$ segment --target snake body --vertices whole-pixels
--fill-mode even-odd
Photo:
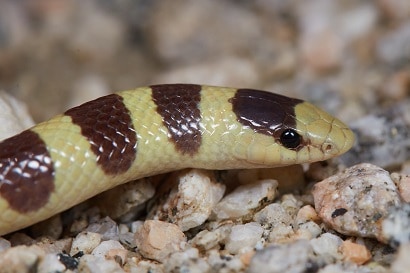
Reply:
[[[0,143],[0,235],[20,229],[50,217],[101,192],[123,183],[140,178],[184,168],[222,169],[271,167],[324,160],[342,154],[353,145],[353,134],[342,122],[307,102],[264,91],[183,84],[171,84],[146,87],[111,94],[83,104],[6,140]]]

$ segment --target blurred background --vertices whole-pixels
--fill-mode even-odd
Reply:
[[[160,1],[151,0],[0,0],[0,89],[27,103],[36,122],[44,120],[84,101],[112,92],[152,84],[181,82],[264,89],[309,100],[348,122],[380,108],[387,107],[408,97],[410,93],[410,0],[347,0],[339,1],[317,0],[256,0],[252,1],[226,0],[192,1],[188,0]]]

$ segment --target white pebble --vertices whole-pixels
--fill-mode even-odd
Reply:
[[[91,254],[98,257],[108,257],[109,252],[115,249],[118,250],[125,250],[125,248],[117,241],[111,240],[107,240],[109,241],[105,241],[101,242],[96,248],[95,247]]]
[[[41,261],[38,266],[38,272],[65,272],[66,268],[61,262],[58,258],[58,256],[54,254],[47,254]]]
[[[387,218],[383,220],[382,225],[382,231],[384,239],[389,242],[389,244],[395,247],[402,244],[410,244],[410,204],[404,203],[403,205],[395,208],[389,211]]]
[[[210,231],[206,230],[204,230],[198,233],[190,242],[191,245],[194,246],[198,247],[199,249],[208,250],[214,248],[218,248],[217,246],[220,244],[224,244],[231,231],[231,224],[225,224],[215,229]]]
[[[221,199],[225,191],[225,186],[222,184],[217,182],[213,172],[197,169],[193,169],[188,171],[183,171],[176,175],[176,185],[166,199],[164,203],[160,204],[160,209],[152,208],[154,215],[149,218],[158,219],[174,223],[180,227],[182,231],[185,231],[203,224],[209,217],[214,207]]]
[[[286,272],[299,273],[306,272],[306,268],[312,263],[313,251],[307,240],[300,240],[290,244],[273,246],[272,246],[256,252],[252,259],[248,269],[248,273],[281,273]]]
[[[175,252],[180,251],[184,248],[186,240],[184,233],[179,229],[179,227],[173,224],[155,220],[147,220],[139,231],[135,235],[135,240],[139,251],[144,257],[162,262],[166,257]]]
[[[292,219],[290,216],[281,205],[277,203],[272,203],[274,204],[270,204],[255,214],[253,218],[254,220],[255,221],[263,225],[269,225],[273,227],[274,227],[280,224],[290,225],[292,221]]]
[[[91,255],[85,255],[81,257],[80,262],[78,268],[78,272],[99,273],[125,273],[125,272],[118,263],[117,263],[113,260],[107,260],[104,258]]]
[[[230,234],[227,239],[226,245],[225,246],[229,253],[233,254],[237,254],[241,252],[245,252],[253,249],[256,245],[261,239],[264,229],[257,222],[251,222],[246,224],[233,226]]]
[[[90,254],[96,246],[97,247],[100,243],[102,238],[101,234],[96,233],[92,232],[82,232],[77,235],[73,242],[71,247],[70,254],[72,256],[76,254],[81,251],[85,254]]]
[[[175,272],[196,273],[205,273],[210,271],[210,266],[204,259],[199,257],[198,249],[194,248],[190,248],[182,252],[178,252],[171,255],[164,263],[164,268],[166,272]]]
[[[276,195],[276,191],[278,184],[276,180],[271,180],[262,180],[257,183],[246,185],[241,186],[237,188],[232,192],[223,198],[216,206],[213,211],[213,214],[216,219],[233,219],[243,217],[249,214],[254,211],[261,206],[266,202],[272,201]]]
[[[119,238],[119,231],[117,223],[110,218],[108,217],[104,217],[106,218],[101,219],[97,222],[91,224],[87,227],[86,231],[91,232],[98,233],[102,235],[102,240],[118,240]]]
[[[310,245],[312,246],[313,250],[324,262],[328,263],[332,263],[336,260],[340,260],[342,259],[342,255],[339,250],[339,249],[343,242],[341,238],[337,236],[330,233],[325,233],[320,236],[320,237],[310,240]]]

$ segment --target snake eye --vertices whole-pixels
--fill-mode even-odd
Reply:
[[[280,141],[282,145],[289,149],[294,149],[298,147],[300,145],[301,141],[301,137],[295,130],[291,129],[287,129],[283,131],[280,137]]]

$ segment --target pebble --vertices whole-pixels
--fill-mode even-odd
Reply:
[[[119,231],[117,223],[110,218],[108,217],[104,217],[98,221],[91,224],[86,228],[86,231],[89,232],[98,233],[102,235],[102,240],[118,240],[119,238]]]
[[[315,208],[322,220],[329,226],[339,232],[346,235],[376,238],[382,242],[386,242],[386,238],[382,235],[382,221],[388,215],[391,208],[401,204],[400,198],[397,190],[388,172],[374,165],[363,163],[349,168],[341,173],[323,180],[315,185],[312,192],[315,202]]]
[[[65,265],[63,264],[62,264],[57,255],[53,254],[47,254],[40,262],[38,266],[38,272],[65,272],[66,268],[67,269]]]
[[[118,263],[113,260],[108,260],[102,257],[100,257],[92,255],[85,255],[81,257],[80,262],[78,266],[78,272],[101,273],[101,272],[108,273],[125,273],[125,272]]]
[[[313,256],[313,250],[309,244],[309,242],[305,240],[300,240],[290,244],[271,246],[256,252],[252,259],[248,269],[248,273],[280,273],[284,272],[301,273],[306,272],[306,270],[310,270],[314,271],[317,270],[317,265],[311,260]]]
[[[178,252],[171,254],[169,258],[164,262],[164,268],[166,272],[174,272],[195,273],[205,273],[210,272],[211,267],[205,259],[200,257],[198,250],[194,248],[190,248],[182,252]]]
[[[392,179],[397,186],[399,191],[400,196],[403,200],[404,202],[409,203],[410,203],[410,175],[406,175],[398,173],[392,173],[391,176]]]
[[[227,254],[228,253],[221,253],[215,250],[212,250],[208,252],[208,262],[211,266],[213,272],[224,273],[237,272],[241,272],[239,271],[243,270],[244,265],[240,257]]]
[[[177,225],[160,221],[154,220],[146,220],[140,230],[135,234],[135,239],[138,250],[145,258],[152,259],[161,262],[167,257],[171,254],[183,250],[186,240],[186,238],[184,234]]]
[[[361,265],[365,263],[370,260],[372,256],[371,255],[370,251],[365,246],[361,244],[355,243],[349,240],[347,240],[342,243],[341,248],[342,255],[343,255],[345,260],[352,262],[356,264]]]
[[[170,184],[176,185],[169,191],[165,191],[165,196],[159,196],[160,201],[156,206],[152,206],[151,212],[147,218],[170,222],[178,225],[181,230],[185,231],[203,224],[209,217],[212,211],[223,196],[225,190],[225,186],[218,182],[213,172],[195,169],[192,170],[179,172],[174,174],[164,185],[168,186]]]
[[[29,114],[26,106],[21,102],[16,99],[12,96],[0,90],[0,107],[1,111],[0,120],[1,127],[0,134],[0,139],[4,139],[8,137],[12,136],[34,125],[34,122]]]
[[[213,209],[213,218],[220,220],[227,219],[233,219],[247,217],[251,217],[250,214],[252,212],[263,206],[274,199],[276,195],[276,191],[278,184],[276,180],[262,180],[257,183],[250,184],[237,187],[234,191],[224,197]]]
[[[237,225],[233,226],[230,234],[227,238],[225,247],[227,251],[231,254],[245,253],[255,248],[256,244],[261,240],[264,230],[261,225],[255,222],[251,222],[241,225]]]
[[[98,233],[90,232],[82,232],[77,235],[73,241],[70,252],[70,255],[73,256],[80,252],[80,251],[84,253],[85,254],[89,254],[100,244],[102,237],[102,235]]]
[[[206,251],[212,249],[220,249],[219,245],[224,245],[231,231],[233,224],[231,223],[225,223],[212,230],[203,230],[199,232],[196,236],[189,241],[190,244],[200,249],[201,250]]]
[[[274,203],[268,205],[254,215],[253,220],[257,222],[262,225],[275,227],[276,226],[281,224],[285,225],[289,225],[292,223],[293,219],[279,203]]]
[[[34,245],[32,246],[17,246],[9,249],[1,253],[0,258],[0,267],[3,273],[27,273],[32,272],[37,267],[38,261],[44,258],[46,254],[44,250],[38,246]]]
[[[297,229],[295,235],[295,239],[305,239],[309,240],[318,236],[322,233],[322,229],[319,225],[312,221],[307,221],[309,222],[302,223],[298,225],[297,224]]]
[[[382,231],[383,237],[391,246],[396,247],[399,245],[409,243],[410,241],[410,203],[405,203],[401,205],[390,209],[388,216],[383,220],[382,225]]]
[[[105,258],[114,260],[121,265],[126,261],[128,251],[117,241],[111,240],[107,240],[109,241],[104,241],[102,242],[92,250],[91,254],[97,257]]]
[[[339,237],[328,232],[324,233],[317,238],[310,240],[310,244],[314,252],[319,258],[323,263],[328,264],[338,261],[342,260],[343,256],[339,248],[343,245],[343,240]]]
[[[320,222],[320,219],[317,213],[314,208],[310,205],[305,205],[297,212],[296,219],[295,218],[296,222],[297,225],[305,223],[311,221],[316,222]]]

